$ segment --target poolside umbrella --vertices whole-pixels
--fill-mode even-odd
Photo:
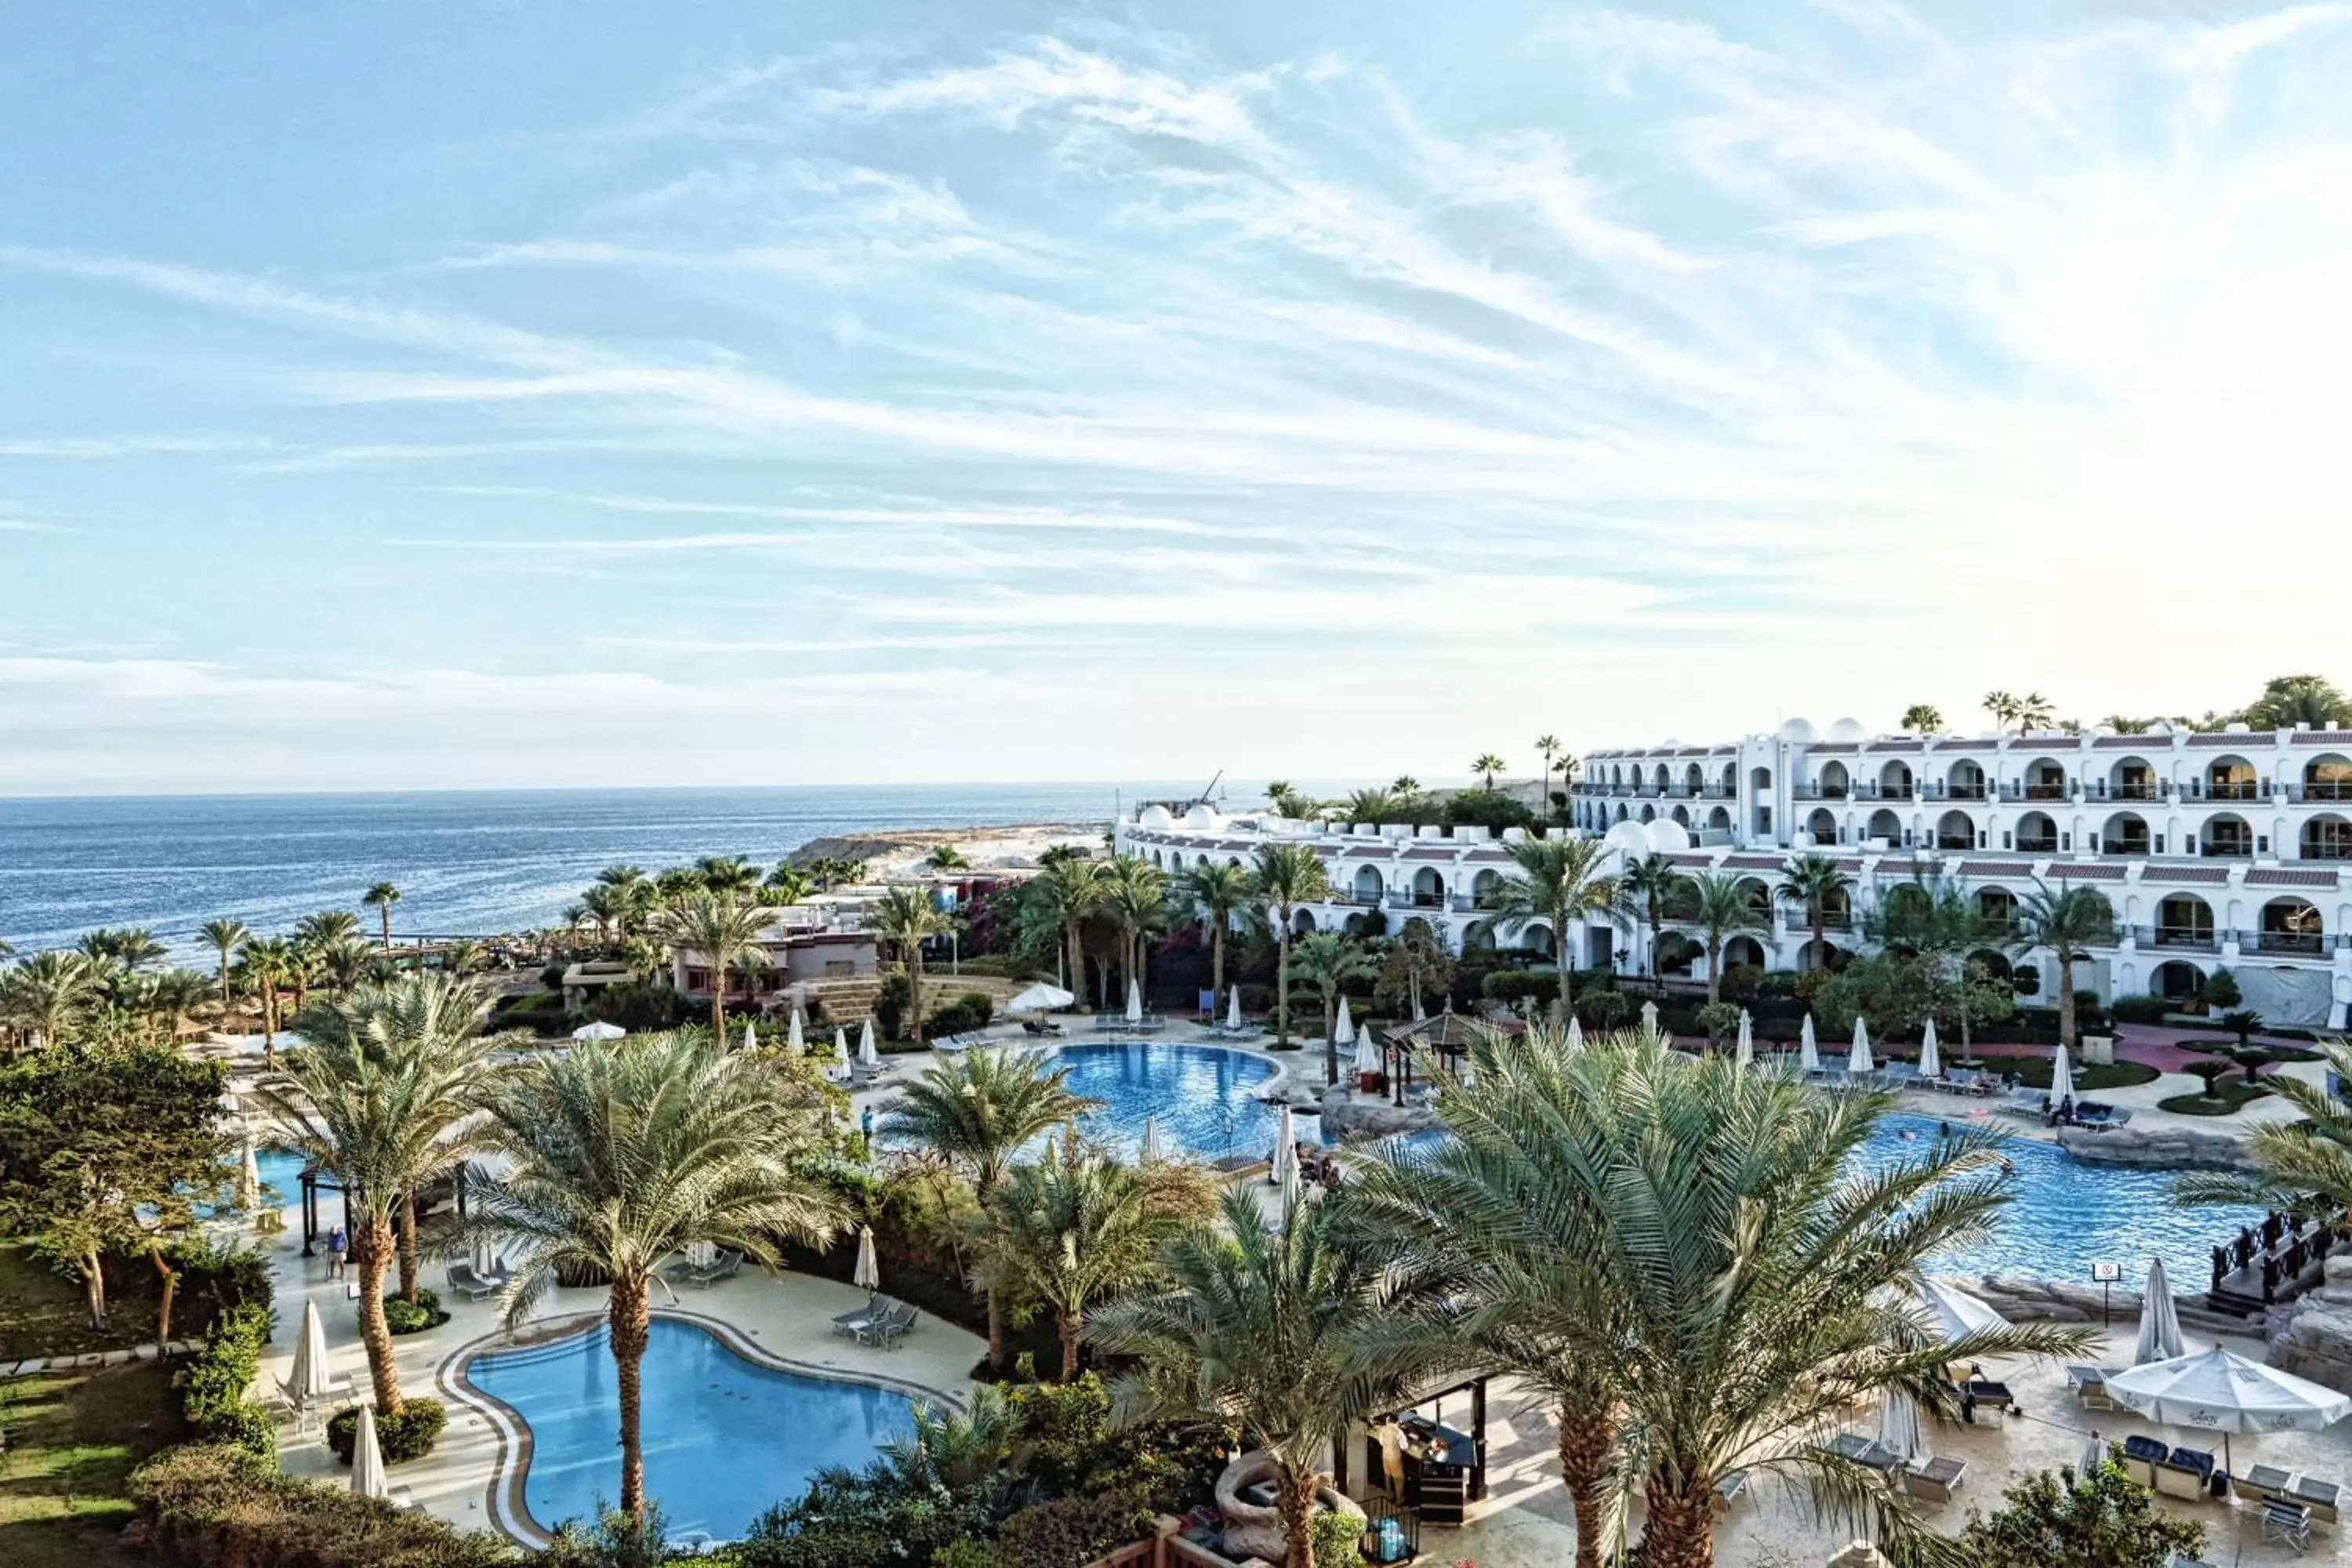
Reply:
[[[803,1015],[800,1006],[795,1005],[791,1014],[788,1026],[787,1043],[792,1052],[798,1054],[804,1053],[805,1047]]]
[[[2084,1481],[2095,1480],[2109,1458],[2109,1445],[2094,1432],[2087,1441],[2084,1451],[2077,1463],[2077,1474]]]
[[[1139,1160],[1142,1163],[1156,1163],[1166,1160],[1167,1155],[1155,1115],[1147,1115],[1139,1148]]]
[[[757,1038],[753,1023],[748,1018],[745,1023],[742,1048],[746,1053],[757,1050]]]
[[[1226,1021],[1228,1028],[1238,1030],[1243,1026],[1240,984],[1236,983],[1231,989]]]
[[[1916,1404],[1907,1393],[1890,1387],[1883,1390],[1876,1441],[1879,1447],[1891,1452],[1901,1464],[1907,1466],[1922,1458],[1925,1451]]]
[[[307,1409],[323,1400],[328,1393],[331,1381],[323,1324],[315,1298],[306,1301],[302,1324],[297,1344],[288,1391],[299,1409]]]
[[[572,1037],[576,1040],[593,1041],[619,1039],[628,1032],[625,1028],[603,1020],[599,1020],[580,1026],[572,1032]]]
[[[1354,1069],[1360,1075],[1381,1076],[1385,1070],[1385,1054],[1373,1031],[1368,1027],[1358,1035],[1355,1047]]]
[[[1467,1089],[1475,1087],[1475,1080],[1472,1055],[1466,1050],[1462,1054],[1456,1075],[1457,1083],[1462,1088]]]
[[[251,1139],[247,1139],[243,1145],[241,1168],[236,1186],[236,1206],[250,1211],[259,1206],[261,1183],[256,1150]]]
[[[1654,1001],[1644,1001],[1641,1010],[1641,1030],[1644,1036],[1654,1039],[1659,1035],[1659,1010]]]
[[[2147,1276],[2133,1362],[2135,1367],[2178,1358],[2185,1353],[2174,1300],[2161,1258],[2152,1259]]]
[[[1925,1078],[1941,1077],[1941,1062],[1933,1018],[1929,1018],[1925,1024],[1918,1066],[1918,1073]]]
[[[1918,1297],[1927,1310],[1940,1339],[1948,1343],[1970,1335],[2011,1327],[2007,1320],[1979,1298],[1932,1278],[1922,1279]]]
[[[376,1432],[375,1421],[372,1406],[363,1404],[359,1407],[350,1488],[354,1495],[371,1498],[385,1498],[388,1493],[383,1460]]]
[[[2050,1103],[2056,1106],[2074,1097],[2075,1092],[2067,1048],[2062,1044],[2054,1051]]]
[[[706,1239],[690,1243],[686,1249],[688,1263],[695,1268],[708,1268],[716,1261],[718,1249],[714,1242]]]
[[[470,1262],[475,1274],[487,1281],[503,1277],[505,1271],[500,1267],[494,1243],[488,1236],[482,1236],[474,1242]]]
[[[880,1060],[870,1022],[861,1032],[858,1058],[859,1065],[870,1071],[879,1068]]]
[[[2112,1402],[2158,1423],[2222,1432],[2225,1442],[2224,1468],[2235,1473],[2227,1441],[2234,1432],[2320,1431],[2352,1412],[2352,1397],[2217,1347],[2205,1352],[2128,1369],[2106,1380],[2105,1390]]]
[[[1581,1048],[1584,1043],[1580,1021],[1571,1014],[1568,1026],[1566,1040],[1568,1047],[1572,1050]]]
[[[1738,1030],[1735,1050],[1735,1063],[1738,1068],[1744,1069],[1751,1064],[1753,1052],[1752,1018],[1748,1009],[1741,1008]]]
[[[1333,1038],[1336,1044],[1342,1047],[1351,1045],[1355,1038],[1355,1032],[1347,998],[1343,995],[1339,1002]]]
[[[1425,1021],[1427,1016],[1423,1003],[1417,998],[1414,1003],[1413,1013],[1413,1021],[1417,1023]]]
[[[845,1029],[837,1025],[835,1031],[834,1046],[835,1062],[827,1070],[830,1075],[843,1079],[849,1076],[851,1059]]]
[[[871,1226],[860,1226],[858,1251],[853,1276],[853,1285],[870,1292],[879,1290],[878,1264]]]
[[[1809,1074],[1818,1072],[1820,1066],[1813,1017],[1809,1011],[1803,1018],[1801,1034],[1799,1066],[1801,1072]]]
[[[1854,1075],[1866,1075],[1873,1071],[1874,1068],[1864,1019],[1858,1014],[1855,1021],[1853,1037],[1848,1058],[1848,1072]]]
[[[1048,1011],[1068,1005],[1074,999],[1071,993],[1050,984],[1040,982],[1029,986],[1012,998],[1005,1008],[1010,1013],[1021,1014]]]
[[[1298,1175],[1294,1117],[1290,1107],[1286,1105],[1281,1108],[1277,1122],[1276,1140],[1270,1177],[1277,1185],[1291,1189],[1296,1186]]]
[[[1144,1016],[1143,1005],[1139,982],[1130,975],[1124,1016],[1125,1023],[1132,1025],[1140,1023]]]

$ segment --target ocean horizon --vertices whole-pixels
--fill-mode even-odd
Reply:
[[[1188,784],[1135,783],[517,788],[322,794],[0,797],[0,935],[23,953],[66,945],[98,925],[146,926],[184,963],[208,960],[197,929],[214,917],[234,917],[258,931],[284,931],[303,916],[328,908],[360,911],[359,896],[379,880],[399,887],[395,931],[471,934],[551,924],[606,865],[630,862],[650,871],[704,855],[734,855],[767,868],[816,837],[904,829],[1009,826],[1034,822],[1109,822],[1119,802],[1195,795],[1202,782]],[[1255,803],[1258,782],[1221,786],[1233,805]]]

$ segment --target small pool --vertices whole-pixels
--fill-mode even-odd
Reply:
[[[904,1394],[870,1384],[802,1375],[755,1365],[694,1324],[656,1317],[644,1362],[642,1431],[647,1493],[660,1504],[668,1535],[703,1532],[717,1540],[738,1540],[768,1507],[799,1499],[816,1472],[828,1466],[864,1467],[885,1440],[912,1432],[911,1402]],[[467,1381],[515,1411],[530,1428],[531,1450],[521,1491],[532,1523],[549,1531],[566,1520],[594,1521],[600,1506],[618,1500],[619,1471],[616,1375],[605,1328],[548,1345],[478,1356],[467,1366]]]
[[[300,1154],[281,1147],[265,1146],[257,1151],[257,1164],[261,1183],[267,1187],[274,1189],[280,1205],[289,1206],[300,1202],[299,1178],[308,1163]]]
[[[1161,1135],[1173,1148],[1209,1162],[1231,1156],[1267,1157],[1276,1136],[1280,1111],[1255,1095],[1280,1069],[1259,1057],[1215,1047],[1153,1041],[1060,1047],[1057,1064],[1069,1068],[1068,1086],[1074,1092],[1103,1101],[1106,1109],[1086,1119],[1085,1130],[1132,1153],[1141,1142],[1146,1118],[1156,1118]],[[1319,1138],[1319,1117],[1297,1120],[1298,1135],[1310,1141]]]
[[[2017,1173],[2016,1197],[2004,1213],[1993,1236],[1979,1247],[1938,1258],[1929,1265],[1933,1273],[2014,1275],[2049,1283],[2088,1284],[2092,1261],[2119,1262],[2128,1287],[2137,1291],[2151,1258],[2161,1256],[2176,1293],[2200,1291],[2210,1280],[2210,1247],[2263,1217],[2258,1208],[2176,1208],[2169,1198],[2174,1172],[2081,1164],[2052,1143],[2015,1137],[2003,1149]],[[1920,1152],[1939,1126],[1935,1117],[1898,1114],[1885,1117],[1857,1156],[1855,1169],[1865,1172]],[[1407,1158],[1426,1155],[1450,1136],[1440,1128],[1424,1128],[1391,1143]]]

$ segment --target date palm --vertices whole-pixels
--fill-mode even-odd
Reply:
[[[707,856],[697,858],[695,870],[705,889],[713,894],[744,900],[760,885],[761,876],[758,869],[738,858]]]
[[[1168,885],[1166,874],[1145,859],[1123,855],[1113,861],[1103,909],[1118,930],[1121,944],[1121,966],[1131,982],[1139,987],[1145,986],[1145,958],[1149,939],[1166,931]]]
[[[767,877],[765,886],[780,894],[782,904],[801,903],[814,889],[815,883],[810,873],[788,862],[781,862]]]
[[[347,991],[368,975],[375,965],[385,961],[381,952],[371,950],[358,938],[351,938],[318,952],[315,956],[318,968],[330,984]]]
[[[1099,910],[1108,895],[1109,868],[1098,861],[1061,856],[1048,860],[1039,874],[1024,886],[1024,896],[1038,899],[1040,907],[1059,927],[1063,934],[1068,989],[1082,995],[1086,989],[1084,931],[1087,921]]]
[[[299,964],[292,943],[283,937],[248,937],[240,949],[240,965],[248,984],[260,994],[266,1064],[276,1066],[275,1039],[279,1024],[280,991],[295,978]]]
[[[2296,1120],[2264,1120],[2249,1130],[2246,1148],[2254,1163],[2252,1172],[2188,1173],[2175,1180],[2175,1202],[2188,1205],[2258,1204],[2267,1209],[2290,1214],[2299,1220],[2318,1219],[2341,1230],[2345,1215],[2352,1210],[2352,1105],[2327,1091],[2326,1086],[2278,1073],[2262,1081],[2302,1115]],[[2328,1072],[2342,1081],[2352,1081],[2352,1044],[2332,1037],[2316,1044]]]
[[[1213,1188],[1205,1171],[1179,1162],[1132,1167],[1094,1152],[1067,1155],[1050,1150],[1042,1161],[1015,1167],[988,1200],[988,1252],[1000,1261],[1007,1282],[1053,1311],[1062,1352],[1061,1379],[1067,1383],[1077,1376],[1081,1338],[1089,1309],[1152,1278],[1160,1248],[1186,1226],[1207,1216]]]
[[[1339,933],[1325,932],[1306,937],[1297,942],[1294,962],[1302,980],[1317,991],[1322,1004],[1327,1060],[1327,1084],[1338,1082],[1339,1071],[1336,1029],[1338,1006],[1348,982],[1371,978],[1379,967],[1356,942]]]
[[[877,940],[896,949],[900,955],[909,982],[906,1036],[919,1046],[922,1043],[922,947],[927,939],[948,934],[952,928],[950,918],[940,910],[928,889],[898,885],[889,889],[867,917],[867,928]]]
[[[2093,887],[2077,886],[2056,889],[2038,881],[2035,889],[2018,905],[2011,950],[2021,957],[2038,949],[2048,949],[2058,967],[2059,985],[2058,1007],[2061,1045],[2075,1045],[2074,964],[2091,959],[2094,947],[2115,941],[2114,908],[2104,894]]]
[[[1599,915],[1613,924],[1623,924],[1616,876],[1601,871],[1612,851],[1602,839],[1556,837],[1525,839],[1508,847],[1515,869],[1501,880],[1494,903],[1496,926],[1506,932],[1523,930],[1538,920],[1548,921],[1553,933],[1559,989],[1554,1011],[1564,1022],[1572,1005],[1573,947],[1588,915]]]
[[[1630,859],[1619,879],[1619,900],[1628,916],[1637,913],[1649,929],[1648,970],[1652,981],[1657,981],[1664,921],[1668,908],[1688,880],[1669,856],[1658,852]]]
[[[1699,928],[1707,960],[1707,995],[1709,1003],[1719,1002],[1723,952],[1732,936],[1769,930],[1769,917],[1757,908],[1742,879],[1717,872],[1700,872],[1689,878],[1689,909]]]
[[[379,1415],[398,1413],[404,1407],[400,1379],[383,1310],[383,1279],[394,1256],[393,1214],[403,1212],[402,1268],[404,1294],[415,1300],[415,1190],[458,1169],[481,1146],[479,1125],[467,1125],[488,1074],[488,1043],[479,1030],[484,998],[472,985],[429,973],[406,973],[383,985],[368,984],[305,1010],[298,1018],[310,1046],[289,1064],[287,1088],[266,1083],[257,1093],[281,1140],[339,1180],[352,1211],[352,1257],[360,1275],[360,1324]]]
[[[1212,990],[1222,998],[1224,991],[1224,964],[1226,940],[1235,916],[1246,907],[1250,895],[1250,878],[1241,867],[1230,861],[1209,861],[1182,873],[1172,882],[1171,897],[1195,912],[1208,933],[1212,949]]]
[[[580,900],[581,910],[594,922],[599,944],[608,948],[627,925],[636,907],[636,889],[598,881],[584,890]]]
[[[361,903],[378,911],[380,919],[380,931],[383,949],[389,953],[392,944],[390,923],[391,909],[402,899],[400,889],[388,880],[373,884],[362,897]]]
[[[163,1026],[163,1033],[167,1043],[176,1040],[180,1029],[205,998],[209,987],[208,977],[196,971],[173,967],[151,976],[144,999],[146,1008]]]
[[[514,1165],[498,1181],[469,1182],[473,1232],[508,1246],[513,1274],[503,1302],[505,1322],[519,1325],[561,1277],[604,1277],[612,1282],[606,1320],[618,1383],[621,1513],[640,1520],[645,1510],[642,1363],[649,1335],[652,1283],[659,1267],[684,1248],[707,1244],[733,1249],[766,1266],[777,1263],[779,1239],[825,1242],[844,1219],[838,1201],[803,1164],[822,1144],[820,1098],[758,1056],[688,1037],[650,1037],[575,1048],[566,1058],[541,1060],[509,1076],[487,1102],[495,1137]]]
[[[1931,704],[1915,703],[1905,710],[1900,721],[1900,727],[1906,733],[1923,735],[1940,733],[1944,727],[1944,721],[1939,710]]]
[[[1276,1049],[1289,1049],[1289,973],[1293,917],[1299,904],[1327,900],[1331,891],[1326,867],[1311,847],[1296,842],[1275,842],[1259,847],[1251,871],[1253,899],[1270,914],[1277,944]]]
[[[1533,746],[1543,763],[1540,777],[1540,800],[1546,804],[1549,802],[1549,774],[1561,751],[1560,743],[1555,736],[1546,733],[1538,738]]]
[[[166,955],[166,949],[144,927],[102,928],[87,932],[77,944],[80,952],[100,966],[117,965],[125,970],[141,970]]]
[[[1276,780],[1266,784],[1265,794],[1268,803],[1274,811],[1286,817],[1303,818],[1314,816],[1318,806],[1314,800],[1286,781]]]
[[[1402,815],[1398,796],[1391,790],[1373,787],[1356,790],[1349,795],[1339,809],[1347,822],[1375,824],[1395,821]]]
[[[216,951],[219,998],[224,1009],[228,1005],[231,959],[236,951],[251,934],[242,921],[225,917],[207,921],[201,929],[200,935]]]
[[[740,902],[730,896],[705,891],[689,895],[659,914],[656,933],[674,948],[699,953],[709,966],[710,992],[710,1024],[713,1042],[723,1042],[725,1028],[725,984],[730,967],[751,953],[765,953],[757,944],[766,930],[768,915],[760,906]]]
[[[461,977],[476,974],[488,968],[490,955],[481,942],[468,939],[462,939],[447,944],[441,955],[442,973]]]
[[[1160,1262],[1173,1288],[1114,1303],[1095,1312],[1085,1337],[1100,1351],[1135,1363],[1111,1383],[1114,1417],[1121,1422],[1171,1421],[1215,1433],[1237,1432],[1244,1450],[1263,1452],[1274,1463],[1287,1543],[1285,1568],[1314,1568],[1308,1521],[1325,1478],[1318,1466],[1332,1436],[1403,1394],[1407,1378],[1360,1354],[1359,1339],[1383,1316],[1382,1266],[1337,1244],[1330,1219],[1338,1205],[1291,1205],[1278,1224],[1269,1222],[1249,1192],[1227,1189],[1216,1221],[1192,1226],[1168,1246]]]
[[[1826,967],[1830,952],[1825,933],[1831,905],[1849,897],[1856,879],[1835,860],[1823,855],[1804,855],[1788,860],[1774,891],[1779,900],[1805,910],[1811,932],[1810,952],[1817,967]]]
[[[0,1012],[5,1012],[12,1026],[28,1034],[36,1045],[58,1046],[100,1000],[100,971],[81,952],[52,951],[34,953],[0,974]]]
[[[1470,773],[1483,777],[1485,788],[1491,793],[1494,789],[1496,775],[1506,770],[1507,764],[1496,753],[1484,752],[1475,759],[1469,769]]]

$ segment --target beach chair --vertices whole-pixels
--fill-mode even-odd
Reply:
[[[2048,1097],[2045,1091],[2033,1089],[2013,1089],[1997,1108],[2001,1113],[2026,1117],[2039,1121],[2046,1113],[2048,1109]]]
[[[2109,1373],[2107,1369],[2091,1365],[2071,1365],[2066,1370],[2067,1379],[2081,1405],[2087,1410],[2108,1410],[2114,1407],[2105,1390],[2105,1381]]]
[[[445,1268],[445,1280],[452,1290],[462,1293],[470,1300],[478,1300],[497,1293],[505,1288],[505,1279],[488,1279],[476,1274],[468,1263],[453,1263]]]
[[[2308,1510],[2295,1503],[2281,1500],[2266,1500],[2262,1504],[2261,1523],[2261,1538],[2263,1542],[2278,1542],[2293,1545],[2298,1552],[2309,1550],[2313,1519]]]
[[[2297,1476],[2287,1489],[2291,1500],[2307,1510],[2314,1521],[2333,1527],[2338,1522],[2338,1503],[2341,1489],[2341,1482],[2324,1480],[2308,1476]]]
[[[1906,1468],[1902,1478],[1906,1491],[1915,1498],[1941,1502],[1951,1502],[1955,1490],[1964,1479],[1968,1468],[1966,1461],[1947,1457],[1932,1457],[1918,1465]]]
[[[733,1277],[739,1272],[745,1255],[738,1250],[720,1249],[708,1267],[689,1271],[688,1278],[698,1287],[707,1288],[710,1285]]]
[[[855,1338],[860,1344],[871,1344],[883,1349],[892,1349],[914,1323],[918,1310],[908,1303],[894,1300],[885,1310],[856,1331]]]
[[[1732,1471],[1717,1479],[1713,1489],[1715,1506],[1726,1509],[1744,1495],[1748,1487],[1748,1472],[1742,1469]]]
[[[833,1331],[835,1335],[856,1339],[859,1331],[885,1310],[891,1299],[879,1293],[870,1293],[864,1307],[832,1318]]]

